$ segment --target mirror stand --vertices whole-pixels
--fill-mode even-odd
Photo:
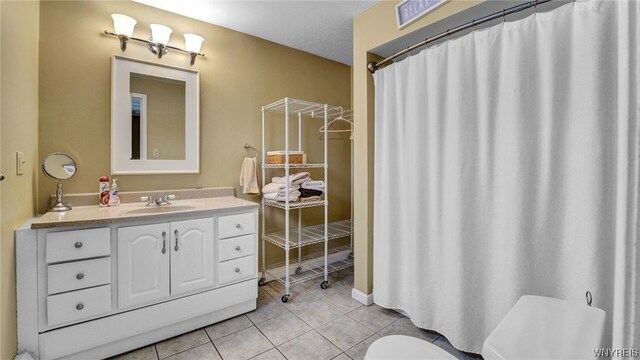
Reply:
[[[62,180],[66,180],[71,178],[77,173],[77,165],[73,158],[66,154],[57,152],[51,154],[46,157],[42,164],[43,173],[50,178],[58,181],[56,195],[56,204],[48,210],[54,212],[63,212],[72,210],[71,206],[64,204],[63,199],[63,187]]]
[[[56,195],[56,204],[48,210],[50,211],[57,212],[61,212],[68,211],[72,209],[72,207],[63,203],[63,189],[62,180],[58,180]]]

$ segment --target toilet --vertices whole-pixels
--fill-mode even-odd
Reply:
[[[578,359],[593,358],[593,350],[600,348],[605,324],[606,313],[600,309],[564,300],[539,296],[526,295],[521,297],[485,341],[482,350],[483,359]],[[393,335],[380,338],[372,343],[366,353],[364,360],[423,359],[453,359],[457,358],[432,343],[412,337],[400,335]]]

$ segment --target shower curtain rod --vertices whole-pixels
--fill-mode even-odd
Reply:
[[[452,29],[449,29],[433,37],[424,40],[377,62],[373,61],[368,64],[367,66],[370,72],[373,73],[396,58],[401,56],[416,49],[456,33],[476,26],[496,19],[534,7],[538,5],[552,1],[553,0],[533,0],[528,2],[508,8],[506,8],[501,11],[468,22]]]

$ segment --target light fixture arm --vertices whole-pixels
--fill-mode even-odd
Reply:
[[[118,37],[120,40],[120,47],[123,52],[126,51],[126,47],[129,40],[143,43],[147,45],[150,51],[158,56],[158,58],[162,58],[162,55],[166,54],[169,49],[189,54],[190,58],[190,64],[193,65],[197,56],[206,56],[202,53],[190,52],[184,49],[168,45],[157,43],[147,40],[139,38],[133,37],[128,37],[123,35],[119,35],[113,32],[108,30],[104,30],[104,34]]]

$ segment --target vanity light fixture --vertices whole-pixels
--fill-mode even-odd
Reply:
[[[180,48],[169,45],[170,36],[173,30],[166,26],[158,24],[151,24],[151,39],[149,40],[133,37],[133,31],[137,21],[131,17],[121,14],[111,14],[114,24],[114,31],[105,30],[104,33],[108,35],[117,36],[120,41],[120,49],[125,53],[128,41],[131,40],[147,44],[148,49],[160,59],[163,55],[167,53],[169,49],[178,51],[188,53],[190,57],[190,65],[194,65],[197,56],[206,56],[200,52],[202,43],[204,38],[198,35],[188,33],[184,34],[185,42],[185,49]]]

